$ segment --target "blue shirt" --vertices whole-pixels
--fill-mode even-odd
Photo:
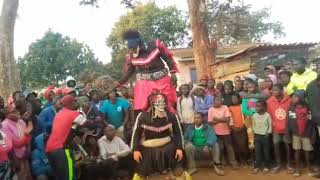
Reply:
[[[38,118],[38,132],[37,130],[36,135],[47,132],[48,134],[49,132],[47,131],[51,131],[52,126],[54,118],[56,113],[54,107],[55,106],[49,106],[41,111],[41,112],[37,118]]]
[[[204,120],[207,121],[208,117],[208,113],[209,107],[210,109],[213,105],[214,101],[214,97],[210,95],[205,95],[204,98],[198,97],[196,97],[195,102],[195,111],[200,113],[203,114]]]
[[[129,102],[126,100],[122,98],[117,98],[116,102],[114,103],[113,103],[109,100],[105,100],[100,108],[100,110],[104,115],[105,113],[105,117],[108,123],[114,125],[116,129],[123,125],[124,119],[124,111],[129,109]]]

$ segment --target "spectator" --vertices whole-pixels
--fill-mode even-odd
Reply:
[[[221,82],[219,82],[218,84],[217,82],[216,89],[219,90],[220,93],[217,95],[223,95],[224,91],[224,84]]]
[[[235,84],[237,82],[238,82],[242,81],[240,76],[235,76],[234,79]]]
[[[316,79],[310,83],[307,87],[306,94],[307,100],[312,116],[312,120],[314,121],[318,128],[319,134],[320,135],[320,97],[320,71],[319,71],[317,79]]]
[[[308,109],[307,105],[305,101],[305,92],[302,90],[298,90],[292,94],[292,103],[289,108],[287,125],[286,126],[286,135],[288,139],[292,140],[292,145],[295,152],[295,156],[294,154],[296,164],[293,176],[297,177],[301,175],[301,157],[300,159],[301,150],[304,152],[305,160],[309,173],[307,173],[311,176],[314,174],[311,168],[310,159],[310,152],[314,150],[312,145],[316,137],[316,133],[312,121],[309,120],[310,117],[308,113]]]
[[[55,86],[51,85],[48,87],[47,88],[44,93],[44,96],[47,102],[43,105],[43,108],[45,108],[53,105],[53,103],[54,105],[53,100],[55,96],[54,87]]]
[[[199,85],[203,86],[206,90],[208,87],[208,81],[209,77],[206,75],[202,76],[202,78],[200,80]]]
[[[16,172],[14,172],[14,169],[20,165],[19,162],[11,160],[11,163],[9,160],[9,154],[12,150],[20,148],[25,147],[25,145],[29,143],[31,139],[31,132],[33,128],[31,124],[28,124],[28,126],[24,131],[20,138],[12,137],[12,132],[5,132],[7,131],[0,123],[0,140],[1,144],[0,149],[0,179],[9,180],[18,178]],[[10,122],[13,119],[18,119],[18,112],[15,110],[11,110],[11,107],[7,106],[9,107],[4,108],[4,113],[7,118],[6,121]],[[17,160],[17,158],[14,159]]]
[[[234,88],[233,84],[227,83],[226,85],[225,83],[224,89],[223,100],[223,104],[229,107],[233,104],[232,101],[232,96],[234,89]]]
[[[195,105],[195,111],[198,112],[202,113],[204,119],[206,123],[207,121],[208,112],[209,108],[213,106],[214,97],[209,95],[205,95],[206,91],[206,89],[202,86],[199,85],[195,87],[194,90],[196,94]]]
[[[128,121],[129,113],[128,109],[129,107],[129,102],[126,100],[120,97],[119,98],[115,89],[112,90],[111,90],[107,93],[108,97],[108,100],[105,100],[100,108],[100,112],[102,112],[105,116],[106,121],[107,119],[107,123],[112,124],[117,130],[117,134],[121,137],[123,137],[124,123]]]
[[[320,135],[320,102],[320,71],[318,68],[318,75],[317,79],[311,82],[307,87],[306,93],[307,101],[309,106],[309,110],[311,111],[312,122],[313,121],[315,125],[316,127],[317,125],[318,135]],[[315,157],[320,157],[319,156],[319,150],[315,150]],[[315,149],[318,148],[319,148],[319,140],[315,145]],[[315,177],[320,178],[320,173],[315,173]],[[319,159],[317,158],[317,162],[319,162]]]
[[[281,156],[280,143],[284,143],[285,145],[286,150],[287,170],[291,174],[293,170],[291,166],[291,154],[290,143],[285,137],[285,129],[287,118],[287,114],[291,100],[289,96],[285,94],[283,90],[284,90],[282,85],[278,84],[276,84],[273,88],[273,96],[268,99],[267,104],[267,111],[270,115],[272,120],[273,142],[274,146],[274,151],[275,159],[277,164],[275,168],[273,168],[272,173],[277,173],[280,171],[281,167]]]
[[[74,143],[76,144],[79,156],[78,164],[77,164],[80,171],[81,171],[79,180],[96,179],[115,178],[116,169],[115,165],[117,165],[115,163],[111,163],[104,161],[101,160],[99,149],[96,138],[96,134],[93,134],[92,131],[88,131],[83,135],[82,142],[79,142],[82,140],[76,138],[74,139]]]
[[[32,174],[36,179],[37,180],[47,180],[53,177],[53,173],[46,154],[45,151],[45,144],[48,137],[48,134],[44,132],[44,133],[38,135],[35,139],[35,148],[32,152],[31,159],[31,164]]]
[[[217,96],[214,101],[214,106],[209,109],[208,118],[208,122],[213,128],[218,137],[218,141],[221,154],[222,162],[224,162],[224,158],[223,153],[224,155],[224,150],[226,149],[228,157],[229,163],[231,164],[232,168],[232,169],[236,169],[237,163],[235,157],[234,151],[230,134],[230,128],[229,124],[231,119],[231,114],[227,106],[223,105],[222,97],[221,96]]]
[[[258,90],[258,86],[257,83],[251,80],[248,80],[248,92],[245,96],[250,98],[243,98],[242,101],[242,113],[244,114],[245,118],[245,124],[248,130],[247,131],[248,135],[249,147],[252,151],[254,148],[254,135],[252,131],[252,117],[253,115],[256,111],[256,102],[257,102],[259,98],[256,97],[263,97],[259,94]]]
[[[100,98],[98,90],[94,89],[90,89],[88,93],[91,105],[97,107],[95,108],[99,109],[101,105],[101,98]]]
[[[269,171],[271,161],[270,154],[270,149],[269,136],[272,132],[272,121],[270,115],[266,111],[266,102],[262,100],[259,100],[256,104],[256,113],[254,113],[252,117],[253,125],[254,138],[255,154],[255,160],[256,162],[254,170],[253,168],[253,173],[256,174],[261,170],[263,169],[263,173],[268,173]]]
[[[59,97],[57,97],[52,100],[53,106],[50,106],[42,110],[38,117],[37,116],[38,122],[38,126],[36,134],[37,135],[47,132],[48,133],[52,132],[51,131],[52,126],[54,118],[57,112],[59,112],[62,107],[60,102],[61,100],[61,98]]]
[[[289,95],[293,94],[296,90],[306,90],[308,84],[317,78],[317,73],[310,69],[306,68],[306,62],[305,58],[301,57],[300,57],[293,60],[294,73],[293,74],[291,77],[290,83],[288,84],[287,89]]]
[[[239,93],[243,91],[243,87],[244,81],[240,80],[241,81],[235,81],[235,92]]]
[[[124,123],[124,136],[127,144],[129,144],[131,143],[131,139],[133,128],[135,122],[135,118],[134,101],[134,90],[131,86],[129,89],[128,87],[128,99],[127,99],[129,103],[129,114],[128,121]]]
[[[215,80],[216,79],[210,78],[208,81],[207,95],[216,96],[219,94],[219,90],[215,88],[216,83]]]
[[[217,138],[213,130],[208,124],[204,123],[201,113],[195,113],[194,116],[194,121],[193,125],[188,127],[185,132],[184,134],[186,146],[185,149],[188,161],[188,164],[189,172],[191,175],[197,171],[196,167],[195,158],[200,156],[198,155],[203,154],[204,154],[211,157],[213,161],[214,165],[214,169],[217,175],[224,175],[224,173],[222,169],[221,170],[220,157],[220,153],[219,146],[217,142]]]
[[[273,85],[275,85],[277,81],[276,78],[276,76],[272,74],[268,75],[265,79],[263,83],[264,85],[265,86],[261,88],[261,90],[264,95],[267,99],[272,95],[272,91]]]
[[[277,75],[277,71],[275,67],[271,65],[269,65],[264,68],[264,73],[265,77],[268,77],[270,75]]]
[[[231,115],[232,120],[231,127],[231,134],[233,145],[235,152],[237,158],[241,166],[242,165],[246,165],[248,160],[249,154],[248,143],[248,139],[247,130],[244,123],[244,117],[241,111],[241,98],[239,94],[233,92],[232,97],[232,103],[233,103],[229,108]]]
[[[182,96],[178,98],[177,111],[179,115],[181,124],[183,128],[184,132],[188,127],[193,125],[193,118],[195,111],[195,98],[190,92],[190,88],[188,84],[182,84],[181,87]]]
[[[74,179],[74,163],[72,159],[72,151],[70,151],[70,147],[72,146],[72,142],[73,138],[76,133],[78,126],[82,126],[86,123],[86,118],[82,114],[77,111],[77,102],[76,98],[71,95],[65,95],[61,100],[61,104],[63,107],[56,115],[53,122],[52,130],[46,145],[46,150],[50,164],[51,164],[56,179],[63,180]]]
[[[88,128],[90,130],[92,130],[98,135],[102,132],[104,125],[105,124],[101,114],[98,109],[94,106],[91,105],[88,97],[86,96],[80,96],[82,97],[78,97],[78,102],[80,107],[79,112],[80,112],[86,117],[87,121],[85,126],[84,127]]]
[[[283,70],[285,71],[282,71],[279,73],[280,79],[279,83],[283,85],[284,89],[284,92],[287,93],[287,87],[290,82],[290,81],[292,74],[290,71]]]
[[[99,148],[100,152],[100,155],[105,162],[112,161],[116,164],[116,166],[122,169],[127,168],[132,170],[133,161],[132,160],[131,156],[127,156],[131,153],[131,150],[129,146],[120,138],[116,136],[116,132],[114,127],[113,125],[109,125],[105,127],[104,132],[104,136],[101,137],[98,141]]]
[[[17,171],[17,175],[19,180],[26,180],[31,179],[31,174],[28,159],[29,156],[28,151],[28,146],[30,141],[30,137],[29,136],[31,132],[33,129],[33,125],[31,121],[28,122],[28,125],[21,119],[19,113],[16,109],[12,109],[8,107],[5,111],[6,117],[6,118],[2,123],[2,129],[5,134],[12,140],[13,144],[13,155],[12,160],[13,166]],[[15,145],[15,144],[19,144],[20,145]],[[28,140],[24,139],[27,138]]]

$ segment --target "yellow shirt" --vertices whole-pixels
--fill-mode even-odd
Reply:
[[[304,73],[300,75],[301,74],[295,73],[293,74],[290,80],[290,82],[287,87],[287,92],[289,96],[297,90],[306,90],[307,86],[309,83],[317,78],[317,73],[314,71],[310,69],[306,69]]]

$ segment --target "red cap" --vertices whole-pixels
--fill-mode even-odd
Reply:
[[[64,107],[68,106],[75,102],[76,100],[76,98],[75,97],[70,95],[68,95],[64,96],[61,100],[61,105]]]

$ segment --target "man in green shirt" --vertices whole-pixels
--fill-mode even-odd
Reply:
[[[222,169],[221,168],[220,161],[219,156],[220,158],[220,153],[216,135],[211,127],[207,124],[203,123],[203,118],[201,113],[195,113],[194,118],[194,125],[188,127],[185,132],[184,136],[185,136],[186,145],[185,149],[188,162],[189,173],[192,174],[196,172],[197,171],[196,166],[195,159],[200,156],[199,155],[203,154],[212,158],[214,163],[213,167],[217,175],[224,175],[224,173]]]

